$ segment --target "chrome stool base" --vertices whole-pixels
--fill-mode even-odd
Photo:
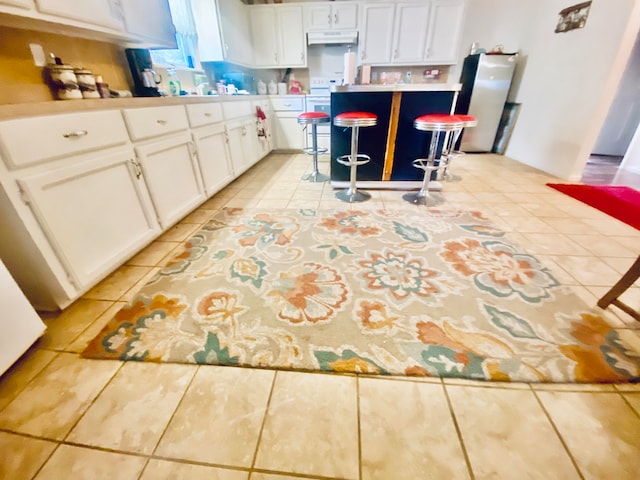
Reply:
[[[352,190],[350,187],[349,189],[341,190],[335,194],[335,198],[345,202],[354,203],[358,203],[367,201],[371,198],[371,194],[365,191],[359,190]]]
[[[406,202],[411,203],[415,205],[426,206],[435,206],[443,203],[442,199],[431,194],[427,191],[422,192],[422,190],[416,193],[407,193],[402,197]]]
[[[317,171],[315,171],[311,173],[303,176],[302,179],[303,180],[313,183],[320,183],[328,181],[330,177]]]

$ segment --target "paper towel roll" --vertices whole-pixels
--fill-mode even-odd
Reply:
[[[347,52],[344,56],[344,63],[343,84],[346,85],[355,84],[356,64],[356,56],[355,52]]]

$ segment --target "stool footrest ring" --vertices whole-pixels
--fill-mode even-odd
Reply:
[[[447,162],[440,160],[438,165],[434,164],[436,162],[429,159],[421,158],[419,159],[415,159],[412,163],[414,167],[424,170],[428,170],[433,171],[437,170]]]
[[[328,148],[321,147],[316,150],[315,150],[312,148],[304,148],[303,151],[304,153],[312,155],[317,154],[325,154],[328,152]]]
[[[363,154],[357,154],[355,161],[351,159],[352,155],[343,155],[337,158],[336,161],[341,164],[346,166],[359,165],[363,165],[370,162],[371,159],[369,155]]]

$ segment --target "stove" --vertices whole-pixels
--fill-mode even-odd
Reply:
[[[329,77],[310,77],[309,93],[306,97],[307,111],[317,111],[326,113],[331,116],[330,105],[330,89],[332,85],[339,85],[343,80]],[[331,123],[322,124],[317,126],[318,140],[318,146],[330,149],[330,141]],[[307,145],[312,146],[311,129],[307,129]]]

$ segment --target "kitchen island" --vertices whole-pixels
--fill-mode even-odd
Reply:
[[[371,162],[358,167],[357,174],[358,188],[381,188],[404,189],[420,188],[424,172],[412,166],[412,160],[426,157],[430,133],[416,130],[413,126],[413,122],[417,116],[433,113],[453,113],[461,84],[397,84],[395,85],[365,85],[333,86],[331,93],[331,116],[350,111],[366,111],[376,114],[378,118],[376,127],[360,128],[358,152],[371,156]],[[340,156],[350,153],[351,130],[331,125],[331,184],[335,187],[342,188],[347,186],[349,178],[349,169],[335,161]]]

